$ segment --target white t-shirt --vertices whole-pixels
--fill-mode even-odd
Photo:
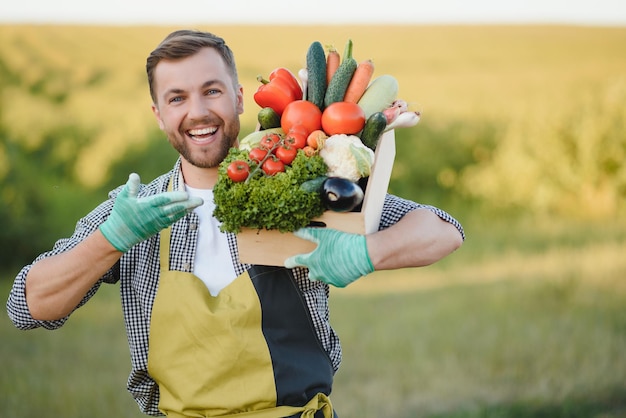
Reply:
[[[202,197],[204,204],[194,209],[199,218],[199,224],[197,250],[194,261],[193,273],[205,283],[211,295],[215,296],[236,278],[236,273],[233,265],[226,234],[219,230],[220,222],[212,216],[215,207],[212,189],[196,189],[186,185],[186,189],[191,196]]]

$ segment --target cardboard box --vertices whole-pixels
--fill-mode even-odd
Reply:
[[[320,217],[313,220],[316,226],[323,226],[353,233],[367,234],[377,231],[384,201],[387,192],[395,157],[395,135],[393,130],[383,134],[376,148],[374,162],[365,192],[361,212],[339,212],[327,211]],[[285,233],[275,230],[260,230],[245,228],[237,236],[239,255],[241,263],[283,266],[285,259],[293,255],[310,252],[315,249],[315,243],[297,237],[291,233]]]

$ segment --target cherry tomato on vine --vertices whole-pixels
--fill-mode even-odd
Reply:
[[[281,146],[276,149],[276,157],[286,165],[291,164],[297,155],[297,148],[290,146]]]
[[[271,176],[281,172],[285,171],[285,164],[279,159],[269,158],[263,163],[262,168],[266,174]]]
[[[284,139],[285,144],[292,147],[299,149],[303,148],[306,144],[307,134],[297,130],[290,130],[287,134]]]
[[[242,182],[246,180],[249,174],[250,170],[248,163],[242,160],[235,160],[228,165],[227,170],[227,174],[230,179],[234,182]]]
[[[256,148],[252,148],[249,152],[249,156],[251,160],[258,162],[262,161],[264,159],[268,152],[268,151],[269,150],[258,147],[254,147]]]
[[[281,140],[281,136],[275,133],[271,133],[262,137],[261,141],[260,142],[260,147],[264,148],[265,149],[270,150],[276,146]]]

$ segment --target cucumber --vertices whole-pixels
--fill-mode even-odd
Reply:
[[[383,112],[378,111],[374,113],[367,119],[364,127],[360,136],[362,143],[371,149],[375,150],[378,142],[385,129],[387,125],[387,119]]]
[[[392,104],[397,99],[399,88],[398,82],[396,78],[388,74],[384,74],[374,79],[370,84],[359,101],[357,102],[363,110],[367,120],[372,114],[383,110]]]
[[[316,105],[322,110],[324,106],[324,99],[327,87],[326,72],[326,58],[324,49],[322,45],[319,41],[314,41],[310,46],[307,52],[306,58],[307,78],[307,95],[306,99]]]
[[[261,129],[267,129],[279,127],[281,126],[281,119],[277,112],[273,108],[269,107],[265,107],[260,110],[257,116]]]
[[[328,178],[325,176],[321,176],[314,179],[309,180],[304,182],[299,186],[302,191],[313,193],[311,192],[319,193],[321,192],[323,183]]]
[[[328,107],[332,103],[341,101],[344,99],[345,93],[358,65],[357,61],[352,56],[352,41],[348,39],[345,49],[343,58],[341,63],[328,84],[324,100],[324,107]]]

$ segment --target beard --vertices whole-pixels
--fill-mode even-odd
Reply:
[[[169,141],[175,149],[186,161],[195,166],[201,168],[213,168],[218,166],[225,158],[228,154],[230,148],[236,144],[240,128],[240,123],[237,117],[233,122],[222,127],[223,134],[221,139],[217,142],[212,143],[201,149],[197,147],[191,147],[186,140],[178,140],[178,134],[186,138],[186,129],[179,133],[173,138],[173,134],[169,134]]]

